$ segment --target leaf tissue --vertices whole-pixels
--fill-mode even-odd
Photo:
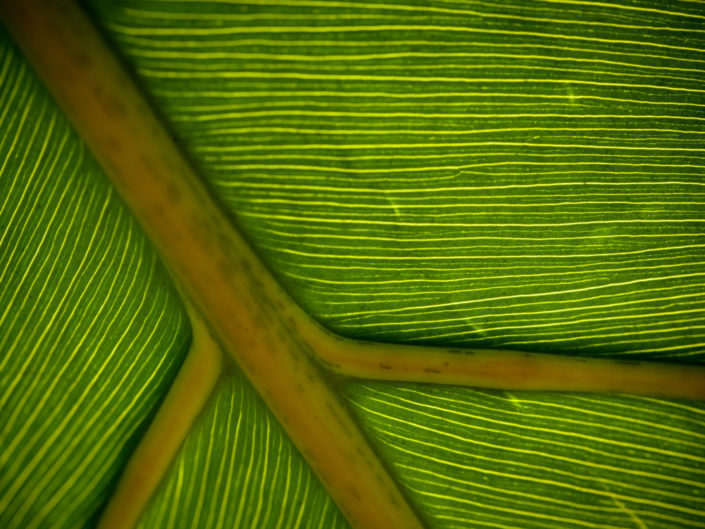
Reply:
[[[118,55],[168,129],[167,147],[184,155],[282,288],[318,323],[350,339],[376,342],[402,369],[411,365],[411,350],[433,357],[439,349],[409,349],[397,344],[551,353],[590,372],[595,356],[616,373],[652,360],[677,365],[664,395],[680,384],[702,390],[704,238],[705,9],[698,1],[441,1],[357,2],[308,0],[91,2],[81,6]],[[191,300],[216,331],[238,319],[234,313],[208,314],[150,227],[143,229],[113,186],[91,152],[89,133],[72,125],[13,41],[11,22],[0,32],[0,528],[95,527],[116,493],[121,475],[146,442],[199,342]],[[284,393],[284,401],[315,422],[331,401],[350,422],[320,419],[319,423],[359,435],[380,480],[399,492],[379,505],[405,504],[417,525],[432,528],[705,528],[705,409],[697,401],[647,396],[491,389],[351,377],[344,366],[333,376],[315,366],[309,386],[330,392],[301,408],[298,393]],[[266,390],[253,373],[260,368],[226,361],[209,397],[135,523],[137,528],[192,527],[340,528],[375,526],[354,515],[316,462],[346,454],[346,439],[310,451],[269,394],[293,380],[272,370]],[[335,341],[313,322],[299,343],[274,323],[268,340],[298,348]],[[87,97],[75,112],[94,116],[93,128],[108,138],[120,127],[120,106],[112,107],[115,120],[98,118]],[[64,86],[77,93],[90,88],[65,69]],[[183,250],[186,266],[204,255]],[[113,84],[102,93],[125,93],[126,87]],[[261,298],[280,287],[263,282]],[[349,341],[353,357],[367,345]],[[287,307],[286,317],[308,317]]]

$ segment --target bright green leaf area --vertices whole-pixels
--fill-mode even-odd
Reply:
[[[374,340],[510,348],[563,354],[606,355],[702,363],[705,313],[705,8],[696,1],[332,2],[314,1],[164,2],[90,2],[90,9],[169,124],[182,146],[283,286],[316,318],[342,334]],[[190,335],[182,307],[159,260],[102,173],[5,33],[0,38],[0,528],[90,527],[182,360]],[[705,528],[705,406],[634,397],[506,392],[359,381],[340,385],[352,409],[430,528]],[[171,527],[345,528],[345,522],[281,429],[239,372],[223,379],[141,521],[140,529]]]
[[[3,32],[0,48],[0,435],[0,528],[79,527],[85,525],[104,501],[109,488],[178,369],[191,337],[182,306],[152,248],[93,159]]]

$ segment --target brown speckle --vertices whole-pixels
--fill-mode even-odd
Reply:
[[[126,116],[127,112],[125,107],[121,101],[115,98],[109,97],[105,97],[103,100],[103,106],[106,113],[110,118],[115,119],[120,118]]]
[[[350,485],[347,487],[349,491],[358,502],[362,499],[360,494],[354,485]]]

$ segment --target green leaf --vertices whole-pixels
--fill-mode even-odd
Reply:
[[[430,2],[378,3],[258,0],[252,4],[217,2],[90,2],[90,9],[175,132],[175,136],[283,286],[317,319],[345,335],[384,341],[513,348],[573,355],[606,355],[703,363],[704,225],[705,18],[700,2]],[[81,142],[4,32],[0,50],[0,527],[91,527],[143,430],[158,407],[189,345],[189,332],[181,304],[155,254]],[[617,396],[542,394],[346,381],[339,388],[429,527],[604,528],[705,528],[705,409],[701,404]],[[345,527],[344,519],[239,371],[225,376],[140,522],[140,527]]]
[[[153,250],[85,148],[4,34],[0,46],[1,167],[0,260],[0,469],[0,527],[75,527],[85,525],[104,501],[107,492],[179,367],[190,337],[179,300]]]
[[[389,460],[418,505],[422,505],[438,527],[517,527],[528,528],[619,527],[698,527],[702,525],[703,447],[705,440],[702,409],[638,398],[522,393],[502,394],[453,388],[400,387],[377,383],[352,385],[346,392],[380,446],[381,453]]]

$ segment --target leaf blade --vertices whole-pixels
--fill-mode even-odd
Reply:
[[[379,3],[267,3],[259,7],[219,6],[217,16],[195,3],[109,6],[96,2],[95,9],[207,177],[284,286],[317,318],[341,333],[384,341],[469,344],[473,346],[699,360],[702,349],[702,133],[702,34],[692,24],[701,15],[687,2],[656,17],[652,4],[530,4],[520,9],[507,5],[395,5]]]
[[[189,338],[179,303],[155,255],[109,186],[101,178],[98,168],[3,32],[0,41],[4,78],[2,96],[4,110],[22,105],[21,119],[4,112],[0,158],[3,162],[1,221],[3,226],[0,342],[2,371],[0,390],[0,445],[0,524],[6,527],[39,527],[47,525],[86,526],[104,500],[122,462],[121,452],[131,447],[178,367]]]

